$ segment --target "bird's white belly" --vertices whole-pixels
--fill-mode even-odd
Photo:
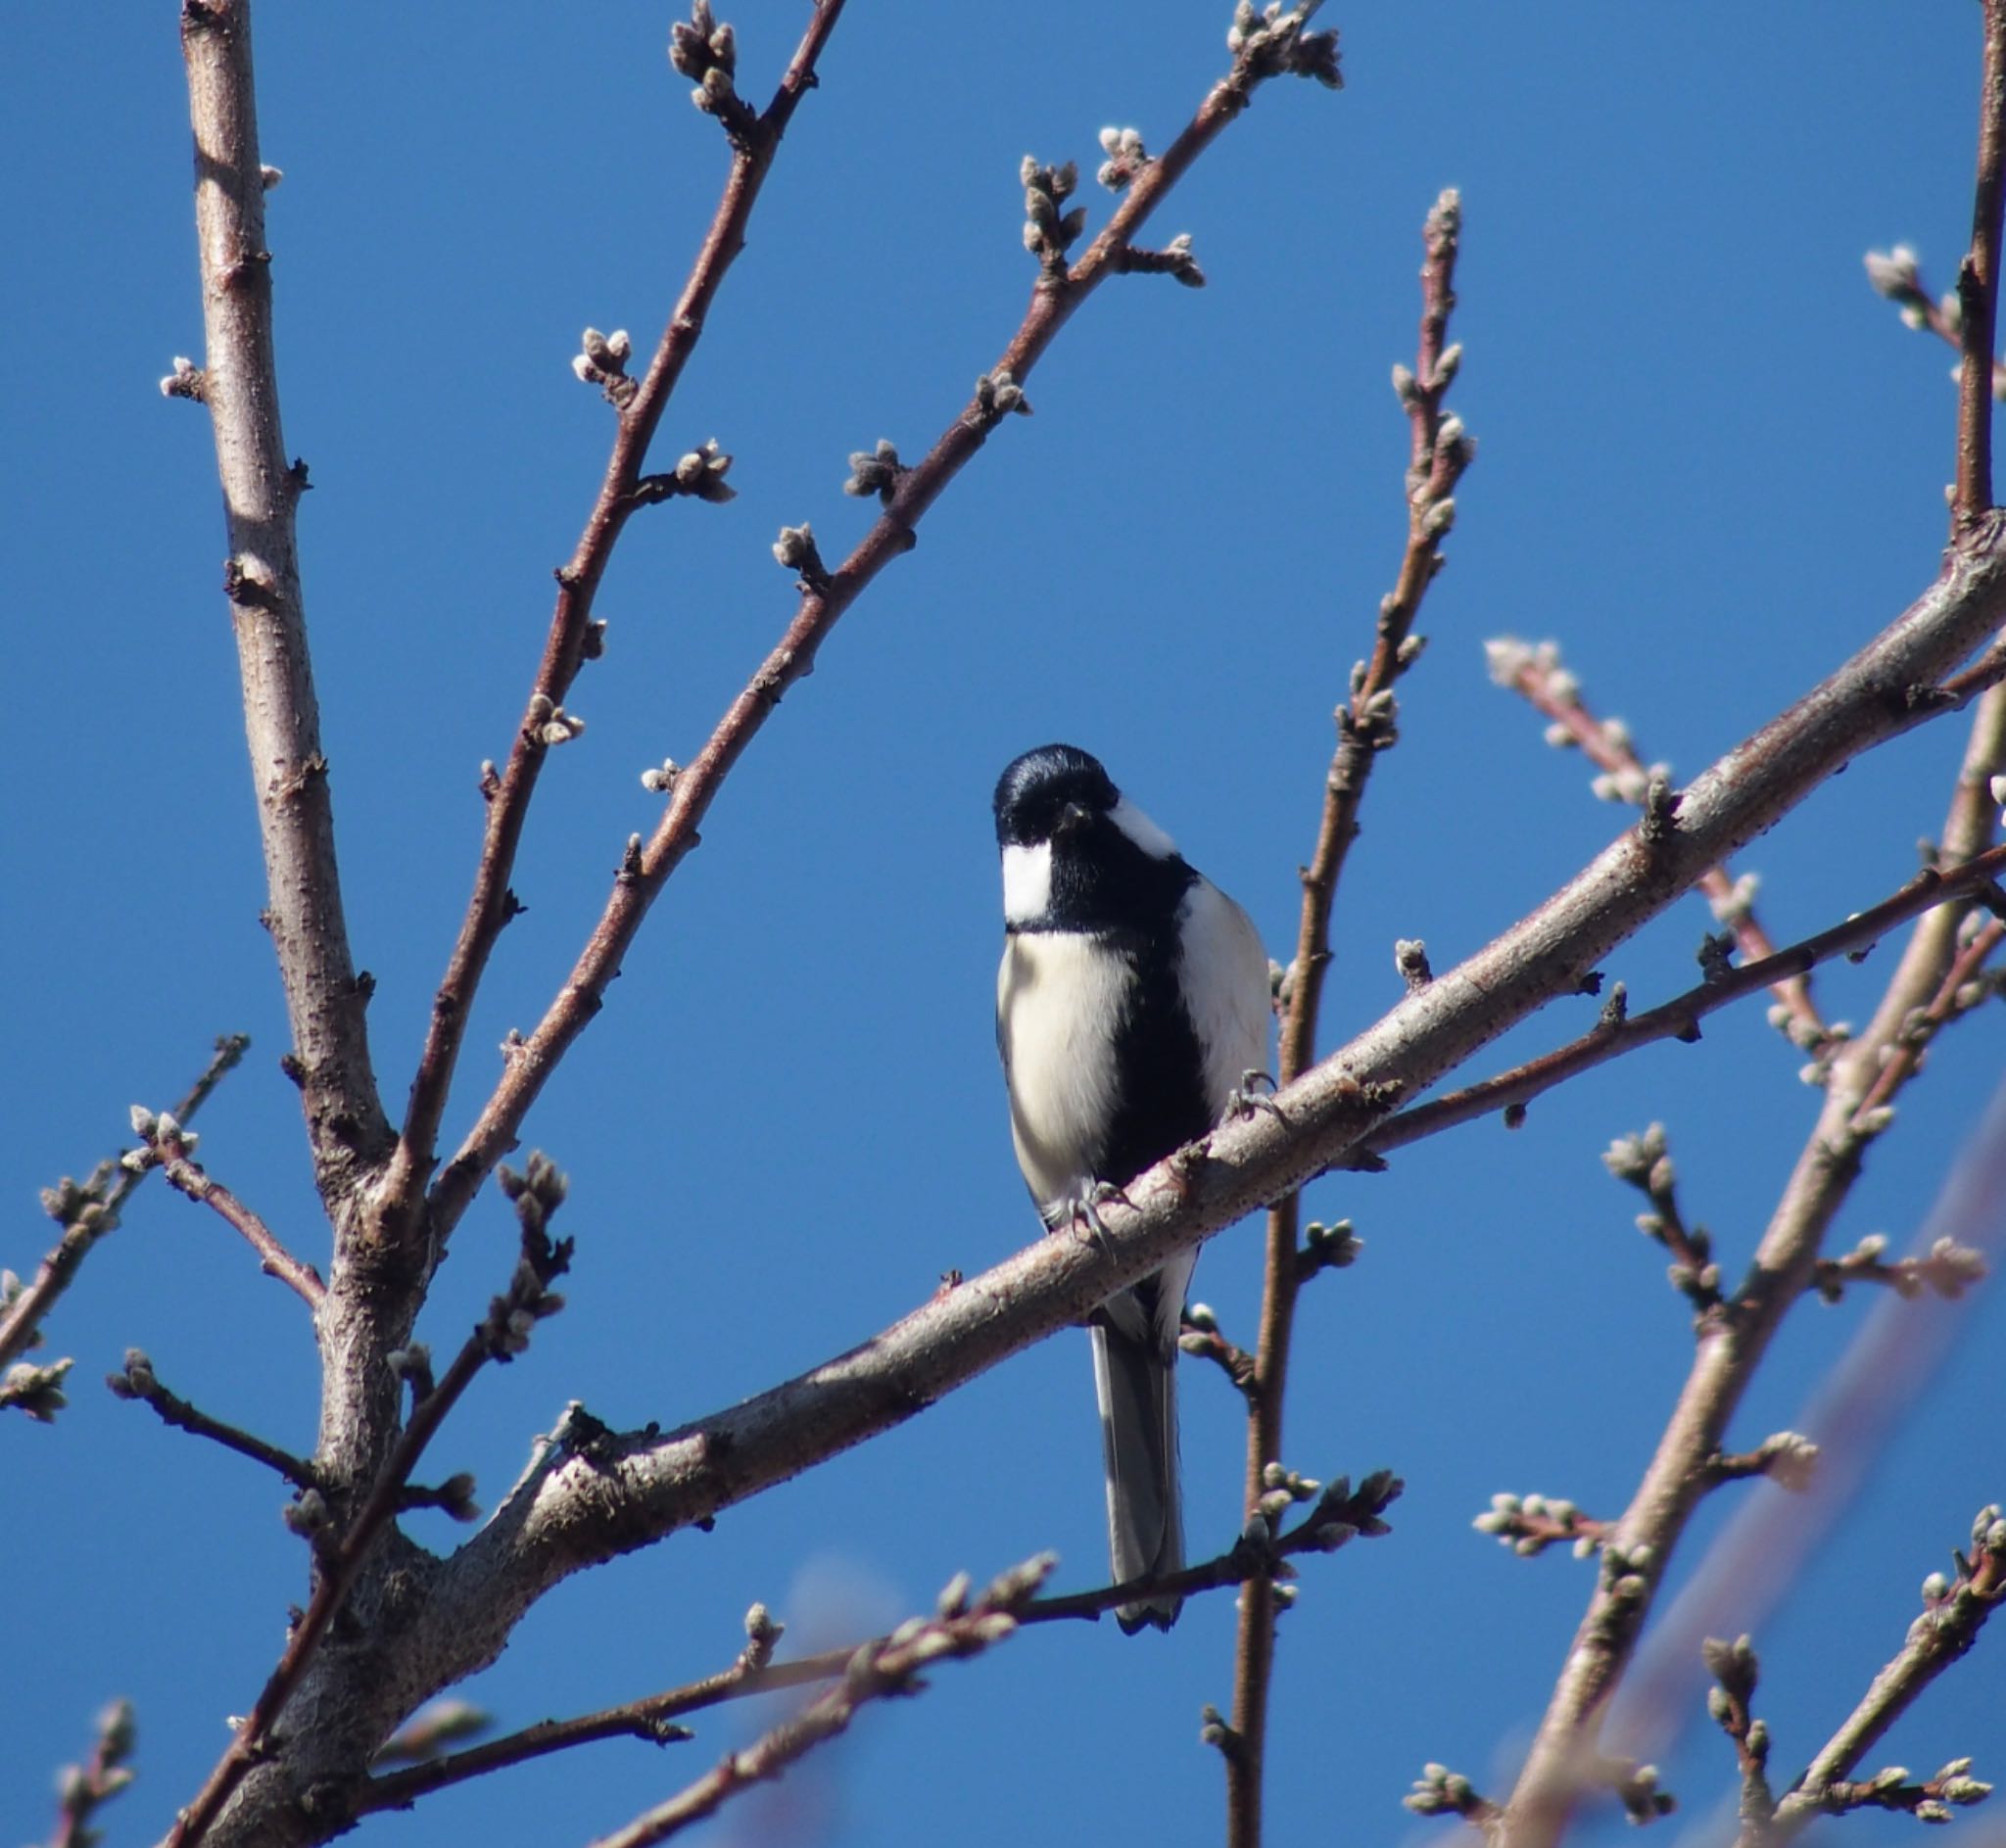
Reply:
[[[1116,1039],[1128,999],[1131,973],[1124,960],[1088,935],[1057,931],[1018,933],[1007,940],[998,977],[998,1034],[1010,1090],[1013,1134],[1021,1169],[1041,1207],[1077,1195],[1092,1179],[1091,1157],[1118,1106]]]

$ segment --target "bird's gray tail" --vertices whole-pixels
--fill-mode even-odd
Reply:
[[[1173,1348],[1167,1353],[1155,1328],[1146,1328],[1140,1340],[1098,1318],[1090,1328],[1104,1445],[1112,1581],[1117,1584],[1142,1577],[1164,1577],[1180,1571],[1184,1564]],[[1147,1625],[1168,1629],[1179,1613],[1182,1598],[1172,1595],[1118,1606],[1116,1616],[1128,1635]]]

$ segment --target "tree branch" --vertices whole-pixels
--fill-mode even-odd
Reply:
[[[178,1118],[171,1114],[163,1118],[146,1118],[157,1127],[140,1132],[147,1137],[147,1148],[134,1155],[145,1158],[144,1165],[159,1165],[171,1186],[192,1201],[206,1205],[246,1239],[260,1256],[262,1271],[282,1281],[311,1308],[317,1308],[325,1297],[325,1285],[313,1265],[294,1257],[254,1210],[192,1159],[193,1142],[182,1130]],[[128,1156],[124,1165],[135,1165],[135,1157]]]
[[[1912,1624],[1904,1647],[1877,1676],[1863,1699],[1778,1804],[1771,1827],[1743,1833],[1744,1848],[1786,1842],[1818,1815],[1884,1800],[1908,1783],[1907,1772],[1885,1772],[1868,1786],[1846,1786],[1841,1781],[1931,1682],[1974,1644],[1979,1633],[2006,1593],[2006,1524],[1995,1505],[1981,1510],[1972,1532],[1973,1559],[1958,1551],[1955,1581],[1934,1573],[1924,1587],[1925,1613]],[[1927,1820],[1948,1820],[1948,1813],[1926,1814],[1916,1802],[1957,1803],[1979,1801],[1990,1788],[1967,1777],[1969,1759],[1945,1768],[1934,1782],[1952,1788],[1927,1788],[1887,1807],[1908,1807]]]
[[[1298,938],[1281,1013],[1279,1075],[1285,1085],[1313,1064],[1321,990],[1330,960],[1329,927],[1336,892],[1374,761],[1398,739],[1395,683],[1420,653],[1412,629],[1428,586],[1446,562],[1440,547],[1455,516],[1454,490],[1476,450],[1458,420],[1445,415],[1446,394],[1459,366],[1460,348],[1446,345],[1461,222],[1459,195],[1453,188],[1440,194],[1423,226],[1422,305],[1414,370],[1395,367],[1394,384],[1411,428],[1407,479],[1408,539],[1394,590],[1381,603],[1372,657],[1354,671],[1349,701],[1336,710],[1337,741],[1326,782],[1315,849],[1302,876],[1303,894]],[[1259,1499],[1264,1471],[1281,1458],[1286,1383],[1296,1297],[1302,1278],[1299,1194],[1277,1200],[1267,1214],[1264,1294],[1249,1400],[1245,1498],[1249,1509]],[[1242,1596],[1237,1629],[1232,1727],[1238,1744],[1225,1757],[1228,1848],[1256,1848],[1261,1838],[1266,1729],[1276,1613],[1272,1587],[1256,1581]]]
[[[293,1053],[319,1186],[334,1209],[390,1149],[391,1133],[376,1093],[364,1014],[367,992],[352,963],[340,891],[327,761],[322,751],[299,573],[295,514],[307,473],[287,458],[281,427],[273,348],[270,261],[264,238],[264,178],[259,151],[249,0],[184,0],[180,24],[196,156],[196,212],[206,341],[203,393],[215,433],[230,550],[223,580],[238,648],[246,728],[264,854],[268,901],[265,917],[276,954],[294,1041]]]
[[[517,907],[508,885],[531,799],[549,749],[540,721],[562,704],[585,660],[598,651],[593,612],[596,596],[627,519],[644,501],[637,492],[649,448],[731,265],[744,247],[745,230],[784,135],[802,97],[817,84],[815,67],[842,12],[844,0],[815,0],[810,24],[754,132],[735,140],[731,168],[715,213],[644,378],[620,402],[613,447],[596,501],[571,559],[557,572],[558,591],[545,650],[505,766],[492,785],[484,784],[487,818],[474,888],[437,996],[398,1146],[381,1190],[377,1217],[392,1238],[409,1238],[436,1162],[436,1139],[479,983],[496,941]]]
[[[49,1848],[92,1848],[101,1838],[90,1823],[98,1808],[129,1786],[134,1775],[128,1764],[136,1742],[136,1727],[131,1702],[122,1699],[112,1702],[99,1714],[91,1756],[84,1765],[66,1767],[58,1781],[59,1798],[57,1823],[49,1840]]]
[[[1811,1284],[1824,1236],[1858,1175],[1866,1147],[1891,1121],[1890,1095],[1878,1084],[1955,963],[1967,901],[1937,905],[1921,918],[1866,1032],[1835,1049],[1824,1075],[1826,1102],[1756,1251],[1749,1273],[1733,1301],[1702,1318],[1695,1361],[1650,1463],[1604,1554],[1604,1575],[1585,1614],[1507,1807],[1504,1829],[1510,1848],[1545,1848],[1556,1838],[1591,1777],[1600,1726],[1632,1655],[1687,1519],[1713,1482],[1709,1461],[1722,1451],[1727,1424],[1783,1317]],[[1995,809],[1973,798],[2006,749],[2006,697],[1994,687],[1981,698],[1945,829],[1938,864],[1956,869],[1982,858],[1993,839]],[[1630,1569],[1639,1558],[1649,1560],[1648,1571]]]
[[[42,1196],[45,1209],[65,1226],[60,1242],[45,1256],[33,1281],[9,1297],[0,1298],[0,1367],[38,1344],[40,1325],[97,1241],[118,1227],[123,1206],[144,1177],[145,1168],[132,1169],[109,1159],[81,1187],[68,1176]],[[251,1043],[247,1034],[217,1037],[215,1058],[173,1109],[172,1115],[185,1123],[195,1115],[226,1072],[234,1068]]]
[[[1533,648],[1511,637],[1486,643],[1493,679],[1501,686],[1517,692],[1551,721],[1547,736],[1557,747],[1578,747],[1600,771],[1593,786],[1597,794],[1643,806],[1652,778],[1663,766],[1648,766],[1636,750],[1629,728],[1620,719],[1599,720],[1586,704],[1575,675],[1561,665],[1558,649],[1550,641]],[[1723,865],[1707,869],[1696,884],[1709,900],[1715,919],[1730,930],[1744,962],[1774,956],[1777,947],[1753,912],[1754,876],[1735,878]],[[1772,984],[1784,1014],[1779,1020],[1798,1048],[1814,1053],[1826,1044],[1830,1034],[1801,975],[1784,975]]]
[[[1926,704],[1888,691],[1929,683],[1959,661],[2006,613],[2006,559],[1957,554],[1938,583],[1894,625],[1792,709],[1723,758],[1685,791],[1669,835],[1651,847],[1632,829],[1530,917],[1412,996],[1261,1110],[1228,1122],[1127,1186],[1129,1202],[1103,1208],[1104,1239],[1042,1239],[989,1271],[944,1291],[865,1344],[791,1382],[665,1434],[636,1436],[587,1458],[554,1445],[446,1569],[427,1616],[411,1636],[444,1684],[493,1658],[520,1613],[567,1574],[699,1520],[905,1419],[1008,1355],[1075,1321],[1111,1293],[1335,1162],[1373,1132],[1392,1094],[1426,1084],[1556,995],[1573,992],[1613,944],[1671,904],[1699,872],[1767,828],[1818,782],[1875,741],[1919,724]]]
[[[564,1179],[539,1156],[532,1156],[525,1178],[508,1176],[521,1223],[522,1253],[507,1291],[496,1298],[438,1385],[414,1404],[409,1421],[361,1507],[336,1541],[327,1531],[333,1512],[317,1488],[303,1493],[292,1525],[316,1543],[320,1567],[313,1596],[291,1633],[287,1646],[250,1713],[238,1724],[232,1741],[190,1805],[182,1811],[162,1848],[191,1848],[202,1839],[245,1776],[269,1754],[274,1728],[323,1637],[354,1587],[373,1542],[403,1505],[406,1486],[428,1443],[481,1368],[491,1361],[505,1362],[526,1349],[533,1323],[560,1310],[564,1300],[548,1287],[568,1267],[572,1241],[549,1242],[544,1222],[564,1200]]]
[[[1984,4],[1981,113],[1971,249],[1960,266],[1957,285],[1963,361],[1960,369],[1956,481],[1953,496],[1953,540],[1967,544],[1992,505],[1992,367],[2003,211],[2006,207],[2006,3],[1988,0]]]
[[[106,1385],[118,1398],[147,1403],[166,1424],[210,1440],[238,1454],[264,1465],[302,1490],[320,1488],[320,1477],[310,1462],[236,1427],[215,1420],[161,1384],[145,1351],[135,1348],[126,1350],[122,1371],[106,1376]]]
[[[1397,1113],[1361,1141],[1361,1153],[1378,1157],[1494,1112],[1518,1110],[1547,1091],[1623,1054],[1666,1039],[1696,1040],[1698,1021],[1719,1009],[1841,955],[1860,952],[1900,923],[1969,898],[2006,875],[2006,847],[1992,849],[1943,874],[1928,869],[1881,903],[1764,960],[1728,971],[1640,1015],[1606,1007],[1598,1025],[1569,1043],[1482,1081]],[[1995,947],[1999,937],[1988,924],[1950,967],[1959,979],[1942,981],[1927,1006],[1948,1018],[1983,957],[1973,961],[1971,951]],[[1879,1106],[1892,1090],[1880,1082],[1884,1072],[1900,1063],[1902,1079],[1913,1069],[1898,1046],[1867,1094]]]
[[[1142,165],[1106,227],[1072,268],[1043,266],[1026,316],[997,362],[922,461],[900,473],[885,511],[836,572],[822,570],[806,528],[787,529],[777,549],[801,573],[799,606],[779,642],[718,723],[696,759],[673,778],[666,811],[646,843],[632,842],[602,913],[559,992],[532,1033],[517,1048],[464,1142],[430,1189],[430,1215],[435,1237],[447,1237],[494,1165],[516,1141],[524,1116],[564,1055],[590,1022],[650,907],[699,837],[698,829],[728,776],[788,690],[812,671],[818,649],[841,616],[889,563],[911,549],[923,516],[1012,408],[1025,408],[1021,387],[1071,315],[1121,266],[1121,256],[1170,191],[1269,77],[1294,69],[1278,51],[1272,24],[1241,41],[1232,66],[1166,152]]]
[[[974,1657],[1016,1633],[1023,1606],[1056,1562],[1046,1553],[1001,1576],[970,1607],[965,1577],[948,1587],[934,1616],[910,1620],[882,1642],[867,1645],[850,1657],[838,1685],[765,1733],[748,1748],[729,1753],[712,1771],[677,1795],[594,1843],[592,1848],[648,1848],[717,1811],[730,1798],[759,1782],[774,1778],[814,1747],[845,1731],[859,1708],[874,1700],[916,1693],[927,1685],[920,1673],[931,1661]]]

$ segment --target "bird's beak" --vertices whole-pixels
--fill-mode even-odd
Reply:
[[[1053,838],[1064,840],[1086,826],[1090,820],[1090,814],[1080,803],[1068,803],[1060,814],[1053,828]]]

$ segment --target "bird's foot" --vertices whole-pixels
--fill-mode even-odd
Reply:
[[[1226,1115],[1238,1117],[1251,1116],[1257,1110],[1266,1110],[1279,1120],[1286,1120],[1271,1096],[1277,1088],[1275,1079],[1266,1071],[1251,1068],[1242,1074],[1240,1082],[1227,1097]]]

